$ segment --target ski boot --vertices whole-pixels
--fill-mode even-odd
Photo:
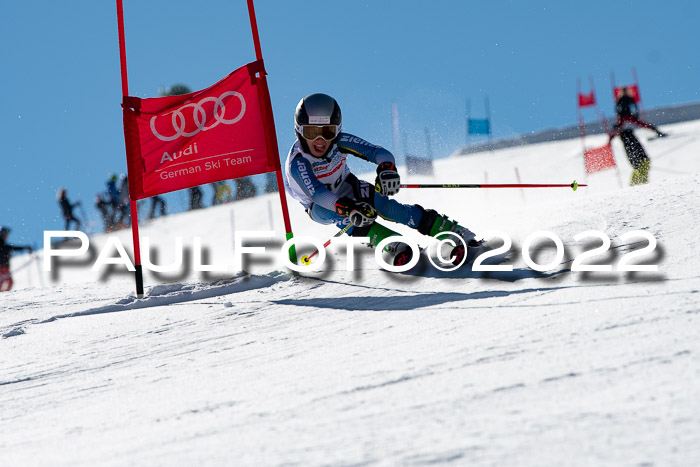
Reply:
[[[376,222],[370,226],[353,229],[350,235],[359,237],[366,236],[369,240],[367,246],[374,247],[386,238],[399,235],[398,233]],[[402,266],[407,264],[413,259],[413,251],[408,244],[400,242],[392,242],[387,245],[383,251],[389,255],[389,261],[386,261],[394,266]]]
[[[453,265],[459,265],[467,254],[474,258],[476,253],[480,250],[483,245],[484,241],[475,239],[475,234],[468,229],[459,225],[455,221],[451,221],[445,216],[439,214],[433,210],[425,210],[418,227],[418,231],[423,234],[442,240],[450,239],[451,235],[439,235],[443,232],[453,232],[463,240],[463,243],[458,241],[451,251],[450,256]]]
[[[403,266],[407,264],[412,260],[413,256],[413,251],[410,246],[404,243],[400,242],[394,242],[386,246],[384,251],[391,255],[392,261],[393,266]]]

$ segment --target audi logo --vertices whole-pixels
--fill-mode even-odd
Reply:
[[[166,142],[171,141],[183,136],[190,137],[195,135],[201,131],[206,131],[215,127],[220,123],[228,125],[236,123],[244,116],[246,108],[245,98],[239,93],[234,91],[226,91],[218,97],[207,97],[195,103],[188,103],[171,112],[157,116],[152,117],[150,121],[150,127],[154,135],[159,139]],[[239,114],[231,119],[224,118],[226,111],[226,106],[223,100],[229,96],[236,97],[240,102],[241,108]],[[156,129],[156,119],[160,117],[166,116],[171,113],[171,121],[174,134],[170,136],[165,136],[159,133]],[[193,108],[192,114],[193,122],[196,128],[191,131],[186,131],[188,121],[182,111],[189,107]],[[213,114],[214,122],[207,125],[207,115],[203,105],[208,102],[214,102],[214,110]]]

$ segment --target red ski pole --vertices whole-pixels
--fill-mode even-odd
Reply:
[[[576,191],[578,187],[586,187],[586,184],[578,184],[575,180],[570,184],[401,184],[399,188],[542,188],[565,187],[570,188]]]
[[[332,239],[340,236],[347,232],[354,224],[350,223],[344,227],[339,231],[332,237],[325,242],[323,246],[324,249],[328,247],[331,243]],[[302,264],[309,265],[312,258],[319,253],[319,250],[315,250],[311,255],[303,256],[301,259]]]

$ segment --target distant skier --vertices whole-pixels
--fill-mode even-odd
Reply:
[[[10,270],[10,258],[13,251],[21,251],[25,250],[30,252],[34,251],[31,246],[25,246],[13,245],[6,242],[11,229],[7,227],[0,227],[0,292],[3,292],[11,290],[13,285],[13,279]]]
[[[349,223],[353,225],[347,234],[357,237],[368,237],[368,244],[375,246],[386,238],[399,234],[377,222],[377,216],[416,229],[422,234],[432,236],[447,231],[453,231],[463,239],[469,248],[478,248],[482,242],[476,240],[473,232],[431,209],[425,209],[419,205],[402,204],[388,197],[398,193],[400,186],[400,177],[396,169],[394,156],[386,149],[369,143],[351,134],[341,132],[342,122],[341,110],[336,100],[325,94],[312,94],[301,99],[297,106],[295,114],[295,131],[297,139],[287,156],[285,185],[289,193],[303,205],[312,220],[322,224],[336,224],[340,229]],[[351,173],[346,163],[348,154],[378,165],[374,184],[359,179]],[[393,264],[397,266],[407,264],[412,258],[412,251],[405,243],[393,242],[385,250],[393,255]],[[452,252],[454,264],[459,264],[465,255],[464,245],[457,245]]]
[[[71,203],[67,196],[67,192],[66,188],[60,188],[57,194],[57,198],[65,221],[65,225],[64,230],[70,230],[71,222],[75,222],[75,230],[80,230],[81,226],[81,221],[75,217],[73,213],[73,209],[81,204],[81,202]]]
[[[616,100],[616,108],[617,120],[613,127],[609,140],[612,141],[613,137],[619,135],[623,129],[623,127],[627,122],[635,125],[655,131],[658,137],[663,137],[668,135],[662,132],[655,126],[650,123],[643,121],[639,118],[639,109],[630,89],[627,87],[622,87],[622,95]]]

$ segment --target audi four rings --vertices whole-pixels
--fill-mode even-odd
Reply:
[[[206,131],[215,127],[220,123],[229,125],[237,122],[244,116],[246,108],[245,98],[240,93],[233,91],[226,91],[218,97],[207,97],[196,103],[188,103],[171,112],[172,116],[171,118],[172,124],[175,134],[171,136],[164,136],[158,133],[155,124],[157,118],[168,115],[168,113],[152,117],[150,121],[150,126],[153,134],[159,139],[166,142],[171,141],[183,136],[190,137],[195,135],[201,131]],[[223,118],[226,111],[226,107],[223,101],[227,96],[234,96],[240,100],[241,105],[241,109],[238,115],[232,119],[227,119]],[[189,132],[185,131],[186,125],[186,120],[182,110],[188,107],[194,107],[193,113],[192,113],[196,130]],[[207,116],[202,104],[208,102],[215,102],[213,116],[215,121],[207,127]]]

